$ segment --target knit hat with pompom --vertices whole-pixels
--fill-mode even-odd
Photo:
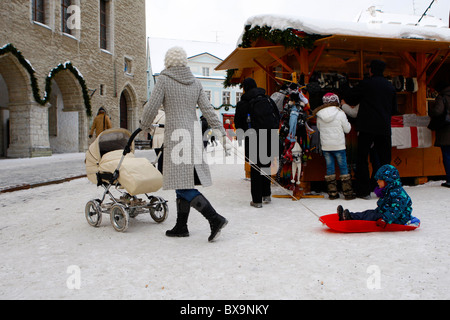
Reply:
[[[340,102],[339,98],[336,94],[332,93],[328,93],[324,95],[322,100],[323,100],[324,105],[325,104],[335,103],[339,104]]]
[[[166,68],[175,67],[183,67],[187,66],[188,61],[187,60],[187,55],[184,49],[180,47],[173,47],[167,51],[165,58],[165,66]]]

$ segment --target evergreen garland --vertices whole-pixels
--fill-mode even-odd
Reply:
[[[262,27],[258,26],[251,28],[251,25],[246,25],[244,33],[242,43],[239,47],[247,48],[251,47],[253,42],[261,38],[269,41],[275,44],[279,44],[287,48],[297,48],[301,47],[306,48],[312,48],[315,41],[323,37],[322,35],[310,34],[290,28],[283,30],[277,29],[273,29],[269,26]]]
[[[312,48],[316,40],[325,37],[317,34],[310,34],[294,29],[290,28],[283,30],[277,29],[273,29],[269,26],[256,26],[252,28],[251,25],[246,25],[244,30],[245,30],[242,38],[242,42],[238,47],[247,48],[252,47],[253,42],[259,39],[263,39],[271,42],[276,45],[281,45],[287,48]],[[225,88],[237,85],[230,82],[236,70],[235,69],[227,70],[227,75],[223,84]]]
[[[21,52],[15,48],[12,44],[8,44],[0,49],[0,56],[9,53],[13,54],[18,60],[22,66],[26,69],[30,76],[32,90],[35,101],[39,104],[43,106],[49,101],[51,94],[51,82],[53,78],[57,74],[61,71],[65,70],[69,70],[76,78],[80,84],[82,91],[86,110],[86,114],[90,117],[92,116],[92,112],[90,100],[86,83],[84,79],[75,67],[69,62],[59,65],[55,68],[51,70],[45,81],[45,91],[44,98],[41,98],[39,90],[39,85],[35,73],[36,73],[29,61],[26,60]]]
[[[223,108],[226,110],[224,111],[229,111],[230,108],[236,108],[236,106],[234,106],[231,104],[223,104],[217,107],[215,107],[215,106],[211,104],[211,108],[212,106],[214,110],[219,110]],[[200,109],[199,106],[196,106],[196,109]]]
[[[228,88],[233,86],[236,85],[231,82],[231,80],[233,77],[237,69],[228,69],[226,72],[227,74],[225,79],[223,83],[224,88]]]

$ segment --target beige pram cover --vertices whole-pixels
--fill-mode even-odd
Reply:
[[[114,173],[118,166],[123,154],[123,151],[131,135],[130,132],[124,129],[111,129],[102,132],[96,140],[90,145],[89,149],[86,153],[86,169],[88,180],[95,184],[98,184],[97,173]],[[145,158],[136,158],[134,154],[134,142],[130,153],[126,155],[119,170],[119,176],[118,181],[123,188],[132,196],[155,192],[162,188],[163,180],[162,174]]]

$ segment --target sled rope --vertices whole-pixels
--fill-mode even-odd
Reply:
[[[265,175],[261,169],[253,162],[247,157],[240,152],[234,145],[230,144],[234,150],[235,154],[242,160],[244,160],[248,162],[251,166],[261,174],[266,176],[273,184],[281,188],[283,192],[287,195],[291,197],[293,197],[293,195],[282,186],[274,179],[269,175]],[[302,202],[300,197],[298,201],[302,206],[315,216],[320,219],[320,216]]]

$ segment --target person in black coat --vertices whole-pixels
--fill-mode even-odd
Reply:
[[[245,137],[245,151],[246,161],[250,160],[251,170],[250,174],[251,182],[251,191],[252,199],[250,205],[257,208],[261,208],[263,203],[267,204],[271,202],[271,196],[270,165],[272,164],[261,159],[260,150],[260,133],[258,129],[257,131],[255,140],[250,133],[246,130],[251,129],[251,119],[249,119],[249,109],[251,100],[261,95],[265,95],[265,90],[257,87],[255,80],[251,78],[248,78],[243,81],[242,86],[244,93],[236,106],[235,121],[235,125],[236,129],[240,129],[246,132]],[[270,154],[270,139],[268,139],[268,154]],[[238,135],[238,139],[243,138]]]
[[[202,115],[200,118],[202,128],[203,144],[203,145],[206,151],[206,149],[208,144],[208,140],[209,140],[205,134],[208,131],[209,127],[209,126],[205,117]]]
[[[377,166],[373,168],[373,172],[377,172],[380,167],[391,162],[392,137],[391,122],[391,118],[398,110],[396,91],[394,87],[383,75],[386,66],[385,62],[378,60],[373,60],[370,65],[370,77],[363,80],[352,90],[347,102],[351,105],[360,105],[356,121],[356,129],[358,132],[358,145],[356,167],[356,193],[359,198],[370,199],[371,187],[371,182],[368,162],[369,154],[373,146],[374,155],[377,159]]]
[[[441,186],[450,188],[450,124],[445,124],[436,130],[436,135],[435,146],[440,147],[442,151],[443,161],[444,166],[446,173],[446,180]],[[445,114],[450,115],[450,83],[443,81],[438,83],[435,87],[436,90],[439,94],[436,99],[435,104],[431,104],[429,108],[428,112],[431,118],[439,117]]]

